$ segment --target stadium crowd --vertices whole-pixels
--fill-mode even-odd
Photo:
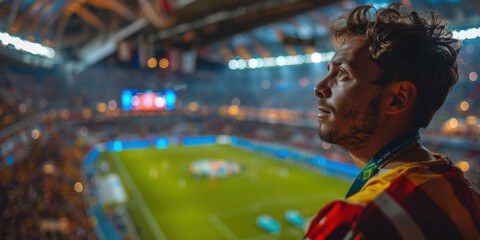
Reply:
[[[81,193],[82,189],[77,182],[81,183],[81,166],[85,149],[79,142],[75,143],[75,136],[71,131],[63,130],[57,133],[53,133],[49,138],[43,137],[24,147],[29,149],[29,154],[23,159],[19,159],[12,164],[4,166],[0,171],[0,206],[2,206],[0,235],[0,239],[96,239],[92,227],[94,223],[86,214],[84,201]]]

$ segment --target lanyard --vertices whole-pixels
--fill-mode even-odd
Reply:
[[[416,142],[420,139],[419,130],[414,130],[406,133],[400,136],[392,141],[386,145],[381,149],[373,156],[362,170],[350,188],[346,196],[346,198],[360,191],[373,174],[377,171],[379,166],[387,160],[392,159],[396,157],[401,153],[410,148],[414,142]]]

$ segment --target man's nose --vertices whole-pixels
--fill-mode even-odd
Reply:
[[[328,82],[326,78],[317,83],[317,84],[314,89],[314,94],[319,98],[329,98],[331,95],[331,90],[329,86],[328,87]]]

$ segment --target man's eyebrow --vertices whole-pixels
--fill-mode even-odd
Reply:
[[[327,66],[327,71],[331,70],[330,69],[330,65],[332,64],[336,66],[338,66],[342,64],[345,64],[350,66],[351,64],[349,60],[347,58],[343,57],[339,57],[337,58],[333,58]]]
[[[350,61],[344,57],[339,57],[341,58],[333,59],[332,60],[332,64],[337,65],[337,66],[343,64],[345,64],[350,65]]]

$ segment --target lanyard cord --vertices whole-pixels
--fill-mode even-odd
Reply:
[[[403,153],[409,150],[414,146],[420,141],[419,130],[415,130],[413,131],[409,131],[395,139],[386,145],[381,149],[373,156],[362,170],[350,188],[346,196],[346,198],[360,191],[369,179],[377,172],[380,167],[384,167],[388,163]]]

